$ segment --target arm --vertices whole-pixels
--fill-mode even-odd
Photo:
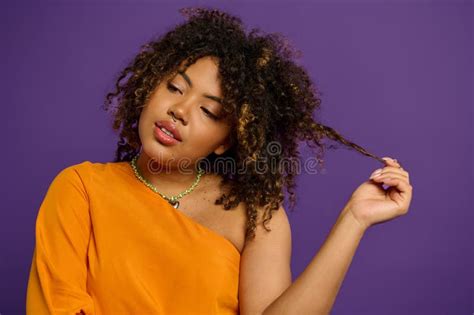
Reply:
[[[364,231],[358,223],[346,214],[347,210],[343,210],[322,247],[302,274],[292,283],[290,264],[291,252],[291,231],[289,221],[284,208],[280,207],[273,215],[268,225],[270,232],[265,231],[261,225],[261,219],[257,226],[255,239],[247,242],[241,255],[239,291],[240,315],[247,315],[328,314],[333,304],[341,283]]]
[[[258,226],[255,240],[246,244],[241,259],[239,292],[241,315],[252,315],[261,314],[265,315],[308,314],[329,314],[341,285],[357,248],[365,232],[370,226],[387,221],[407,213],[412,197],[412,187],[409,183],[409,175],[397,162],[387,159],[387,165],[378,172],[374,172],[369,180],[362,183],[352,194],[350,199],[342,210],[323,245],[307,267],[295,281],[291,284],[289,260],[291,252],[291,233],[287,217],[282,206],[274,215],[269,224],[272,231],[268,233]],[[391,187],[387,190],[380,188],[381,182]]]
[[[331,230],[327,238],[318,252],[307,267],[293,283],[273,302],[264,310],[263,315],[284,314],[329,314],[346,273],[361,239],[366,229],[356,221],[345,208],[341,213]]]
[[[79,314],[94,315],[93,300],[86,290],[87,268],[87,251],[91,229],[89,213],[89,201],[80,176],[74,168],[68,167],[59,173],[53,180],[39,209],[36,221],[35,236],[35,247],[31,265],[26,298],[26,314],[33,314],[37,315],[48,314],[74,315]]]

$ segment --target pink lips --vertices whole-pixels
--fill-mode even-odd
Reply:
[[[181,135],[180,135],[179,131],[174,123],[170,121],[164,120],[160,120],[155,123],[156,126],[165,128],[167,130],[173,134],[174,138],[178,140],[178,141],[182,141]]]
[[[161,128],[156,125],[155,124],[154,131],[154,135],[157,140],[162,144],[167,146],[170,145],[174,145],[179,143],[180,141],[162,131]]]
[[[170,145],[178,143],[182,141],[182,139],[178,129],[177,130],[176,124],[170,121],[165,120],[162,120],[155,122],[155,127],[154,133],[157,139],[164,144],[168,144]],[[170,132],[174,136],[172,137],[163,132],[160,128],[163,128]]]

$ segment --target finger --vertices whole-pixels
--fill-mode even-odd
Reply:
[[[400,174],[408,178],[409,178],[409,173],[401,168],[385,166],[380,173],[384,174],[387,173],[395,173]]]
[[[391,167],[387,166],[382,169],[378,169],[376,170],[371,174],[369,178],[371,178],[377,175],[388,174],[386,173],[393,174],[399,174],[409,179],[409,175],[408,172],[405,171],[395,167]]]
[[[395,187],[400,191],[403,192],[411,192],[413,188],[412,185],[411,185],[402,178],[399,178],[387,177],[384,179],[384,183],[390,186]]]
[[[404,176],[399,174],[393,173],[389,173],[391,174],[384,174],[370,178],[372,180],[376,182],[384,182],[384,184],[386,180],[393,179],[398,179],[403,181],[409,184],[409,183],[408,179]]]
[[[388,165],[382,168],[383,170],[398,171],[396,172],[402,171],[406,172],[405,170],[400,167],[394,166],[388,166]]]
[[[370,179],[385,178],[389,177],[398,178],[405,180],[409,183],[409,178],[402,174],[397,173],[393,172],[386,172],[388,173],[376,174],[368,178]]]
[[[391,197],[401,205],[400,212],[405,214],[408,210],[408,209],[413,192],[413,187],[409,184],[401,179],[395,178],[387,178],[384,180],[384,184],[390,187],[393,187],[399,191],[399,193],[395,194]]]
[[[395,159],[388,157],[384,157],[381,159],[384,159],[387,165],[398,167],[400,167],[401,166],[396,159]]]
[[[388,157],[381,158],[384,159],[386,163],[385,162],[386,167],[388,166],[392,167],[396,167],[402,170],[404,170],[401,165],[396,159],[392,159]]]

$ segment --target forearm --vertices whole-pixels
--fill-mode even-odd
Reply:
[[[302,314],[329,314],[346,273],[365,230],[345,208],[341,213],[322,246],[306,268],[294,282],[273,302],[264,310],[263,315]]]

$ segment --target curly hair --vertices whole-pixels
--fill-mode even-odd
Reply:
[[[233,145],[220,157],[212,153],[206,158],[213,163],[218,159],[231,158],[239,169],[245,168],[246,172],[225,171],[215,168],[210,170],[222,176],[222,184],[230,184],[231,189],[216,200],[215,204],[229,210],[244,202],[247,218],[245,240],[254,239],[259,210],[264,215],[263,226],[268,231],[272,231],[264,225],[272,218],[272,212],[278,210],[284,199],[283,188],[288,193],[291,211],[296,203],[295,180],[300,154],[298,147],[299,141],[305,141],[310,149],[314,149],[319,167],[324,163],[323,156],[326,148],[337,148],[324,142],[325,137],[384,163],[384,160],[368,152],[356,144],[346,139],[333,129],[315,120],[313,113],[320,109],[321,100],[319,91],[311,81],[306,70],[294,61],[301,53],[293,49],[284,36],[279,33],[264,34],[258,27],[246,32],[240,18],[219,10],[201,7],[188,7],[178,10],[187,20],[166,33],[142,45],[139,52],[119,74],[115,84],[115,90],[107,94],[103,109],[112,113],[114,131],[120,133],[114,162],[129,161],[139,152],[141,146],[138,131],[138,122],[142,108],[161,80],[177,72],[178,67],[185,61],[184,70],[203,56],[217,57],[219,61],[219,75],[223,97],[223,111],[233,124],[230,133]],[[113,107],[114,98],[117,102]]]

